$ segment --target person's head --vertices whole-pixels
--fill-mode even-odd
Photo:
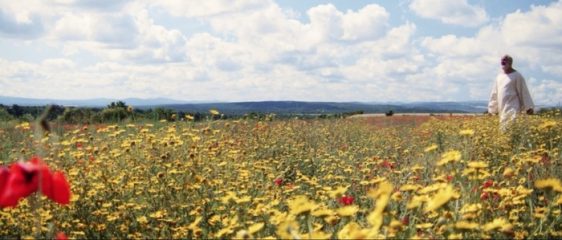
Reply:
[[[506,73],[511,71],[512,69],[513,60],[511,56],[507,55],[504,55],[501,60],[501,64],[502,68]]]

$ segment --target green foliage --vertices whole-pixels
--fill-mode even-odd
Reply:
[[[106,107],[110,109],[119,108],[127,109],[127,106],[125,102],[121,101],[116,101],[118,102],[112,102]]]
[[[61,120],[66,123],[70,123],[74,124],[81,123],[86,123],[99,122],[102,120],[101,119],[95,111],[91,109],[81,108],[74,108],[70,107],[65,109],[64,113],[60,116],[59,120]]]
[[[118,122],[122,121],[128,117],[129,116],[129,112],[124,108],[118,107],[114,107],[116,108],[108,108],[101,111],[101,121],[104,122]]]
[[[14,118],[13,116],[9,114],[7,110],[4,108],[0,107],[0,121],[6,121],[13,120]]]

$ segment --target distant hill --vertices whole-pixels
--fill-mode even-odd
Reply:
[[[172,109],[176,111],[191,112],[206,112],[210,109],[216,109],[225,114],[235,114],[237,115],[249,113],[307,114],[327,114],[353,112],[362,111],[365,113],[381,113],[391,111],[398,113],[407,113],[420,112],[435,113],[439,112],[452,113],[478,113],[486,111],[487,102],[483,101],[461,102],[425,102],[403,103],[374,103],[352,102],[314,102],[292,101],[275,101],[206,103],[188,102],[177,100],[164,98],[142,99],[137,98],[117,99],[97,98],[99,99],[75,100],[36,99],[13,97],[4,97],[0,96],[0,104],[6,105],[39,106],[50,104],[55,104],[65,106],[88,107],[104,107],[115,101],[124,101],[127,105],[131,105],[136,108],[145,109],[160,107]]]
[[[80,100],[72,100],[50,99],[35,99],[31,98],[9,97],[0,96],[0,104],[9,105],[15,104],[23,106],[41,106],[51,104],[66,106],[89,107],[104,107],[112,102],[119,101],[123,101],[129,105],[134,106],[150,106],[172,104],[182,104],[187,102],[182,101],[164,98],[141,99],[139,98],[113,99],[105,98],[88,99]]]
[[[323,114],[353,112],[362,111],[365,113],[382,113],[390,111],[397,113],[405,113],[422,112],[433,113],[440,112],[463,113],[478,113],[486,110],[486,102],[435,102],[413,103],[396,104],[374,103],[346,102],[309,102],[287,101],[264,101],[262,102],[246,102],[224,103],[186,104],[163,105],[164,107],[173,109],[177,111],[192,112],[204,112],[210,109],[216,109],[225,114],[241,114],[253,112],[260,113],[299,114]]]

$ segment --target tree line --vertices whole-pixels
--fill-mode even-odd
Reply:
[[[68,107],[57,105],[51,105],[46,119],[49,121],[61,121],[67,123],[101,123],[146,120],[163,120],[172,121],[185,120],[188,115],[190,121],[199,121],[210,118],[215,119],[221,118],[221,116],[214,116],[208,113],[190,112],[175,111],[171,109],[158,107],[147,109],[136,109],[127,105],[124,101],[112,102],[105,107],[101,108],[91,107]],[[27,121],[32,121],[38,118],[47,108],[47,106],[23,106],[15,104],[10,106],[0,104],[0,121],[20,120]]]
[[[64,123],[77,124],[113,123],[131,121],[158,121],[162,120],[171,121],[192,121],[196,122],[206,120],[231,119],[241,119],[272,120],[276,118],[318,118],[322,119],[331,118],[343,118],[355,114],[360,114],[364,112],[360,111],[346,113],[324,114],[279,114],[281,115],[257,112],[252,112],[241,114],[215,114],[208,112],[194,112],[176,111],[172,109],[160,107],[145,109],[134,108],[121,101],[112,102],[105,107],[71,107],[58,105],[42,106],[23,106],[15,104],[11,106],[0,104],[0,121],[6,121],[17,120],[30,122],[35,120],[44,113],[48,106],[50,108],[45,120],[50,121],[59,121]]]

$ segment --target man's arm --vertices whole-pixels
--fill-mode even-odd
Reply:
[[[488,113],[493,114],[499,113],[498,112],[498,108],[497,93],[497,78],[494,82],[490,96],[489,102],[488,105]]]
[[[526,111],[527,114],[533,114],[534,112],[533,107],[534,109],[534,104],[529,91],[527,87],[526,82],[522,75],[520,73],[520,78],[518,78],[517,85],[516,84],[518,95],[519,93],[519,98],[522,111]]]

